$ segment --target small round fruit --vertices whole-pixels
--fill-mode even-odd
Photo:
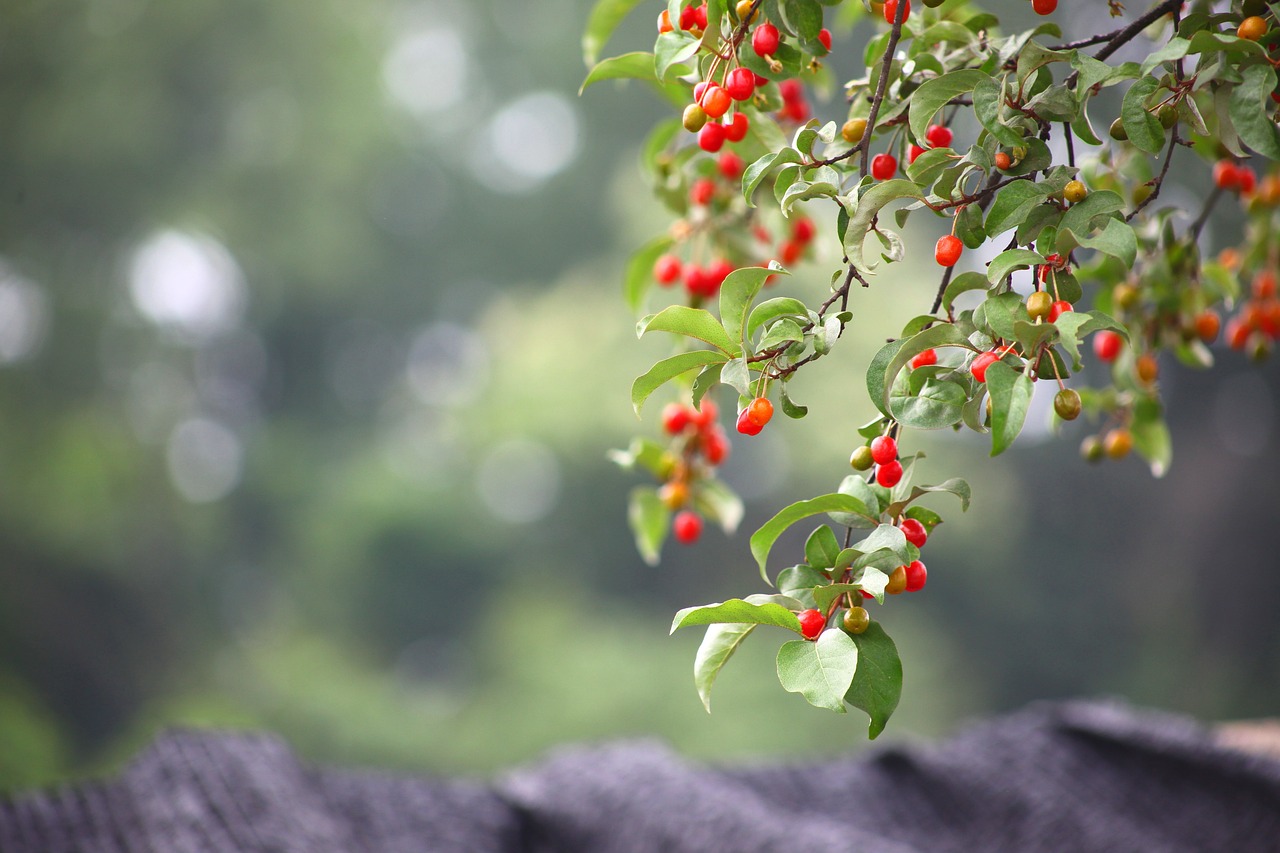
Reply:
[[[725,128],[726,140],[730,142],[737,142],[742,141],[745,137],[749,127],[749,121],[746,115],[740,112],[736,112],[731,121]]]
[[[800,217],[795,220],[792,231],[792,239],[798,243],[805,244],[810,243],[816,234],[816,229],[812,220],[807,217]]]
[[[1115,286],[1112,293],[1112,299],[1118,307],[1124,310],[1131,310],[1137,306],[1140,300],[1141,294],[1136,286],[1128,283],[1122,283]]]
[[[744,409],[739,414],[736,423],[736,428],[739,433],[751,436],[758,435],[764,426],[755,422],[750,418],[749,409]]]
[[[869,626],[871,621],[867,610],[861,606],[857,606],[846,610],[842,618],[842,624],[845,631],[854,635],[859,635],[865,632]]]
[[[1221,320],[1218,314],[1212,310],[1206,309],[1196,316],[1194,323],[1196,333],[1200,340],[1207,344],[1214,342],[1220,334]]]
[[[1033,0],[1032,5],[1035,12],[1043,17],[1053,13],[1057,7],[1057,0]]]
[[[703,525],[702,517],[690,510],[683,510],[675,516],[673,524],[673,531],[677,540],[683,544],[692,544],[697,541],[701,534]]]
[[[734,101],[744,101],[750,99],[754,93],[755,87],[755,74],[750,69],[743,67],[738,67],[729,72],[726,76],[724,82],[724,90]]]
[[[1134,188],[1132,195],[1134,206],[1142,205],[1150,197],[1154,190],[1150,183],[1143,183]]]
[[[681,433],[692,423],[690,409],[678,403],[669,403],[664,408],[662,414],[663,427],[668,434],[675,435]]]
[[[887,488],[891,488],[896,485],[901,481],[903,474],[903,469],[901,463],[897,461],[893,461],[886,464],[879,465],[876,472],[876,482],[881,486]]]
[[[950,128],[943,125],[935,125],[928,126],[925,136],[931,148],[946,148],[950,147],[953,140],[953,133]]]
[[[689,492],[687,484],[681,481],[674,480],[664,484],[659,490],[658,496],[661,502],[670,510],[677,510],[684,506],[688,500]]]
[[[1117,141],[1127,141],[1129,137],[1127,131],[1121,118],[1116,118],[1109,127],[1109,134],[1111,138]]]
[[[1082,442],[1080,450],[1081,455],[1087,462],[1094,463],[1100,462],[1104,458],[1105,454],[1102,440],[1098,437],[1092,435],[1085,438]]]
[[[1173,127],[1178,122],[1178,109],[1172,104],[1165,104],[1159,108],[1156,116],[1162,127],[1167,130]]]
[[[726,180],[733,181],[740,180],[746,165],[742,157],[731,151],[722,152],[717,162],[717,170]]]
[[[879,153],[871,160],[871,170],[873,178],[882,181],[891,179],[897,170],[897,161],[893,156],[887,153]]]
[[[663,10],[658,17],[657,24],[658,30],[660,34],[670,32],[674,29],[669,18],[669,14],[667,10]]]
[[[718,408],[712,400],[708,399],[703,399],[700,404],[700,409],[695,409],[690,411],[691,423],[700,430],[706,429],[716,422],[718,414]]]
[[[1237,31],[1238,37],[1249,41],[1258,41],[1262,36],[1266,34],[1268,27],[1264,18],[1255,15],[1255,16],[1246,17],[1240,24]]]
[[[756,27],[752,34],[751,42],[753,51],[762,58],[770,56],[776,52],[780,43],[780,34],[775,26],[766,22]]]
[[[935,248],[935,259],[938,264],[944,267],[952,267],[957,263],[963,251],[964,246],[962,241],[954,235],[943,235],[937,242]]]
[[[1084,200],[1088,194],[1088,190],[1082,181],[1077,180],[1073,180],[1068,182],[1064,188],[1063,193],[1064,197],[1069,203],[1076,204]]]
[[[690,189],[690,202],[696,206],[704,206],[709,205],[715,196],[716,188],[715,182],[709,178],[700,178],[693,183]]]
[[[899,0],[885,0],[883,8],[883,15],[887,23],[893,24],[896,17]],[[905,23],[910,13],[910,0],[902,0],[903,4],[902,19]]]
[[[724,432],[718,425],[704,432],[701,441],[703,454],[709,465],[716,466],[722,464],[728,456],[730,445]]]
[[[930,348],[925,350],[918,354],[910,361],[910,365],[913,369],[933,365],[937,363],[937,354],[935,349]]]
[[[1011,156],[1007,152],[999,151],[994,156],[994,164],[997,170],[1004,171],[1008,170],[1013,165]]]
[[[867,119],[863,118],[853,118],[845,122],[841,129],[841,136],[848,143],[856,145],[862,140],[865,134],[867,126]]]
[[[979,382],[985,383],[987,369],[999,359],[995,352],[985,352],[978,355],[973,361],[970,366],[971,375]]]
[[[1033,321],[1047,318],[1052,310],[1053,300],[1051,295],[1045,291],[1035,291],[1028,296],[1026,304],[1028,312]]]
[[[1065,300],[1058,300],[1052,304],[1047,318],[1049,322],[1055,322],[1063,314],[1073,310],[1072,303]]]
[[[789,240],[780,245],[779,259],[784,266],[790,266],[794,264],[802,257],[804,250],[803,244],[793,240]]]
[[[1158,376],[1158,362],[1155,356],[1151,353],[1144,353],[1135,360],[1135,370],[1140,380],[1145,384],[1149,385],[1155,382]]]
[[[1079,394],[1073,389],[1065,388],[1058,391],[1054,399],[1054,409],[1057,416],[1063,420],[1070,421],[1074,420],[1081,414],[1082,404]]]
[[[819,31],[818,40],[827,53],[831,52],[832,47],[832,36],[828,28],[823,28]]]
[[[664,254],[658,258],[654,265],[653,276],[658,283],[664,286],[669,286],[681,277],[682,267],[681,261],[673,254]]]
[[[1109,330],[1102,330],[1095,335],[1093,341],[1093,349],[1096,356],[1102,361],[1108,363],[1112,362],[1118,357],[1123,345],[1123,338],[1116,332]]]
[[[1229,347],[1236,350],[1243,350],[1250,336],[1251,330],[1241,317],[1238,316],[1231,319],[1228,323],[1226,329],[1226,339]]]
[[[873,459],[877,464],[884,465],[895,461],[898,457],[898,448],[894,438],[887,435],[881,435],[872,439],[870,443],[870,451]]]
[[[890,595],[898,595],[905,591],[907,586],[907,566],[899,566],[890,573],[888,582],[885,588],[885,592]]]
[[[1251,283],[1251,291],[1254,298],[1258,300],[1267,300],[1276,296],[1278,288],[1277,276],[1275,272],[1269,269],[1258,271]]]
[[[923,524],[915,518],[906,518],[899,524],[899,528],[903,533],[908,542],[918,548],[922,548],[925,544],[928,538],[928,533]]]
[[[754,423],[761,427],[765,426],[769,422],[773,415],[774,407],[770,400],[765,397],[756,397],[748,406],[745,411],[748,413],[748,418]]]
[[[698,146],[709,153],[716,153],[722,148],[726,140],[725,127],[717,122],[707,122],[698,132]]]
[[[1103,448],[1107,457],[1114,459],[1121,459],[1128,455],[1132,448],[1133,439],[1128,429],[1122,427],[1118,427],[1108,431],[1103,440]]]
[[[919,156],[923,154],[926,149],[916,144],[912,143],[908,149],[908,164],[913,164]]]
[[[758,14],[758,10],[752,13],[753,0],[738,0],[735,9],[737,16],[739,20],[748,23]]]
[[[852,452],[850,459],[850,465],[854,470],[863,471],[869,470],[874,463],[872,453],[869,447],[865,445],[861,445]]]
[[[826,619],[818,609],[808,609],[796,614],[800,623],[802,636],[807,640],[816,640],[825,627]]]
[[[685,107],[682,117],[682,122],[684,127],[688,132],[695,133],[699,132],[707,123],[708,117],[704,110],[698,104],[694,103]]]
[[[727,91],[719,85],[712,83],[706,87],[697,101],[709,118],[718,119],[728,112],[733,100]]]
[[[1214,184],[1221,189],[1239,189],[1241,181],[1239,168],[1231,159],[1221,159],[1215,165],[1213,171]]]
[[[915,560],[906,566],[905,573],[906,579],[905,592],[915,592],[920,590],[926,585],[927,579],[927,570],[924,564],[920,560]]]

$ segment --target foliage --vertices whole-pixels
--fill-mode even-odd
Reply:
[[[897,452],[913,430],[967,429],[990,436],[993,457],[1014,445],[1040,380],[1056,384],[1058,416],[1073,420],[1081,409],[1101,426],[1081,447],[1088,459],[1140,453],[1158,477],[1173,458],[1158,381],[1159,353],[1194,367],[1209,367],[1223,312],[1228,345],[1264,358],[1280,331],[1275,279],[1280,262],[1280,174],[1269,162],[1280,158],[1277,7],[1259,2],[1159,2],[1115,29],[1067,42],[1055,20],[1007,33],[996,16],[963,0],[871,6],[876,28],[862,50],[866,73],[844,84],[849,110],[844,125],[810,118],[809,90],[827,85],[831,24],[842,30],[868,13],[852,0],[706,0],[643,4],[661,15],[654,51],[594,61],[619,21],[640,4],[631,0],[599,0],[586,30],[587,87],[605,79],[640,78],[684,109],[652,130],[642,157],[656,195],[677,218],[667,234],[642,247],[627,269],[626,302],[640,313],[656,295],[650,285],[685,285],[680,301],[640,319],[638,333],[671,332],[676,350],[636,380],[631,395],[636,409],[672,381],[693,404],[663,411],[669,448],[650,442],[617,460],[646,468],[664,484],[637,492],[629,515],[642,553],[656,561],[672,511],[703,511],[733,528],[714,508],[732,504],[715,472],[726,451],[708,393],[722,383],[737,392],[738,431],[752,436],[766,425],[748,406],[775,393],[784,415],[805,417],[787,383],[834,350],[850,320],[855,284],[873,288],[878,273],[908,257],[907,219],[931,216],[981,260],[957,275],[954,252],[938,246],[939,279],[933,303],[896,332],[867,365],[865,386],[878,415],[859,430],[868,450],[854,448],[852,474],[834,492],[785,506],[750,538],[751,553],[779,593],[681,610],[674,626],[710,624],[694,670],[704,705],[718,671],[758,625],[802,631],[794,615],[817,607],[829,626],[812,640],[787,640],[778,651],[778,680],[814,705],[842,712],[849,703],[869,713],[874,738],[897,705],[902,674],[895,647],[877,619],[865,633],[845,633],[840,615],[866,598],[917,590],[925,582],[904,580],[942,516],[915,501],[950,492],[967,508],[971,489],[960,478],[919,486],[923,455]],[[816,305],[789,294],[756,301],[806,255],[817,231],[805,205],[821,206],[844,257],[827,297]],[[1214,170],[1215,185],[1189,222],[1160,196],[1175,157],[1183,169]],[[1238,244],[1206,257],[1200,235],[1216,205],[1240,204],[1248,219]],[[767,562],[776,539],[794,523],[826,515],[805,546],[804,560],[771,576]],[[1102,387],[1066,389],[1089,359],[1110,367]],[[1115,58],[1145,40],[1151,47],[1142,61]],[[911,519],[926,533],[916,545],[903,536]]]

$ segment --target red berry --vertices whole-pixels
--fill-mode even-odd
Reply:
[[[697,27],[705,30],[708,23],[708,10],[707,3],[703,2],[702,4],[694,9],[694,22]]]
[[[893,177],[897,170],[897,161],[892,155],[885,153],[881,153],[872,158],[871,167],[872,176],[877,180],[887,180]]]
[[[937,241],[935,249],[935,259],[940,266],[947,267],[952,267],[958,262],[964,247],[962,241],[954,235],[945,235]]]
[[[1219,334],[1221,325],[1220,317],[1213,310],[1206,309],[1195,317],[1195,327],[1197,335],[1204,343],[1211,343],[1216,340]]]
[[[930,348],[918,354],[911,360],[910,365],[913,369],[931,365],[938,363],[936,350]]]
[[[686,6],[681,10],[680,21],[680,28],[683,30],[689,30],[696,26],[696,9],[692,6]]]
[[[736,423],[736,428],[739,433],[752,436],[757,435],[761,432],[763,425],[757,423],[750,418],[750,409],[743,409],[739,414]]]
[[[1214,165],[1213,176],[1216,186],[1222,189],[1239,189],[1241,181],[1240,170],[1234,162],[1228,159],[1221,159]]]
[[[767,22],[760,25],[753,31],[751,43],[753,51],[760,57],[770,56],[777,51],[780,41],[780,34],[776,27]]]
[[[870,446],[873,461],[878,464],[883,465],[893,462],[898,458],[898,448],[894,438],[887,435],[882,435],[871,439]]]
[[[1008,153],[1000,151],[995,154],[993,159],[996,169],[1003,171],[1008,170],[1012,165],[1012,158]]]
[[[796,219],[793,226],[792,235],[793,240],[801,244],[805,244],[811,241],[815,235],[816,231],[815,227],[812,221],[806,217],[801,217]]]
[[[718,119],[727,113],[732,103],[732,98],[723,88],[711,82],[696,101],[710,119]]]
[[[1044,16],[1053,13],[1056,9],[1058,0],[1033,0],[1032,5],[1035,12],[1040,15]]]
[[[1117,358],[1123,345],[1123,338],[1116,332],[1109,330],[1103,330],[1094,335],[1093,349],[1096,356],[1104,362],[1112,362]]]
[[[745,138],[749,125],[747,117],[744,113],[739,112],[734,114],[730,124],[725,126],[726,139],[731,142],[738,142]]]
[[[664,286],[669,286],[680,277],[682,270],[682,264],[677,256],[670,254],[664,254],[657,259],[654,266],[653,274],[658,283]]]
[[[912,143],[909,147],[908,152],[908,163],[912,165],[920,155],[924,153],[925,149],[916,144]]]
[[[893,24],[897,13],[898,0],[885,0],[883,7],[883,12],[886,23]],[[904,23],[910,14],[910,0],[903,0],[904,6],[902,17]]]
[[[1229,321],[1227,325],[1227,341],[1229,346],[1233,349],[1240,350],[1244,348],[1250,336],[1251,330],[1241,317],[1237,316]]]
[[[724,89],[734,101],[743,101],[752,97],[756,85],[754,72],[744,67],[738,67],[729,72],[726,76],[724,82]]]
[[[1070,302],[1063,300],[1059,300],[1052,303],[1047,318],[1049,322],[1054,322],[1064,313],[1072,311],[1073,307]]]
[[[700,430],[705,430],[715,424],[718,413],[718,409],[712,400],[708,399],[703,399],[700,404],[700,409],[691,410],[690,415],[691,423]]]
[[[726,139],[725,127],[717,122],[707,122],[698,133],[698,146],[709,153],[718,152],[722,147]]]
[[[927,531],[921,522],[912,518],[906,518],[898,525],[908,542],[918,548],[922,548],[925,544],[928,537]]]
[[[733,272],[735,268],[732,263],[723,258],[719,258],[712,262],[708,270],[708,274],[713,283],[712,288],[713,292],[718,291],[720,287],[729,274]]]
[[[680,512],[675,516],[673,524],[673,532],[678,541],[686,545],[695,543],[702,533],[703,522],[700,516],[691,510],[685,510]]]
[[[702,450],[708,464],[715,466],[721,465],[728,455],[730,447],[724,431],[717,426],[715,426],[706,431],[702,438]]]
[[[675,435],[684,431],[691,424],[690,409],[678,403],[669,403],[663,410],[662,417],[664,429],[670,434]]]
[[[684,268],[684,281],[686,290],[693,295],[705,295],[707,274],[703,269],[695,264],[689,263]]]
[[[804,249],[803,245],[793,240],[788,240],[781,245],[779,253],[779,260],[785,266],[790,266],[797,262],[801,257]]]
[[[803,637],[808,640],[815,640],[822,632],[826,623],[825,616],[817,609],[808,609],[797,614]]]
[[[896,485],[901,479],[903,475],[903,469],[901,464],[895,460],[891,462],[878,466],[876,473],[876,482],[883,487],[890,488]]]
[[[803,123],[809,120],[810,114],[808,103],[805,100],[801,99],[786,103],[780,113],[781,117],[797,123]]]
[[[1252,280],[1251,289],[1254,298],[1258,300],[1267,300],[1277,295],[1277,274],[1269,269],[1259,271]]]
[[[700,206],[706,206],[711,202],[715,194],[716,188],[715,182],[709,178],[700,178],[693,183],[690,190],[690,200],[692,204]]]
[[[788,104],[802,101],[804,93],[802,85],[799,80],[793,78],[782,81],[779,85],[779,92],[784,102]]]
[[[926,585],[927,579],[927,570],[924,564],[918,560],[914,560],[906,568],[906,592],[913,592],[918,591]]]
[[[977,356],[971,364],[970,371],[974,378],[979,382],[985,382],[985,375],[987,370],[991,364],[998,360],[998,356],[993,352],[984,352]]]
[[[761,427],[765,426],[772,418],[774,408],[770,400],[764,397],[756,397],[745,410],[747,412],[749,420]]]
[[[826,52],[830,53],[832,46],[832,36],[828,28],[822,28],[818,35],[818,40],[824,48]]]
[[[717,165],[719,171],[727,180],[736,181],[740,179],[743,173],[745,166],[743,159],[738,155],[731,151],[725,151],[720,156]]]
[[[662,33],[671,32],[673,29],[667,10],[663,10],[659,15],[657,24],[659,32]]]
[[[754,78],[756,87],[758,88],[765,85],[769,82],[768,78],[761,76],[763,75],[755,74]]]
[[[926,132],[926,138],[930,146],[934,148],[949,148],[953,140],[953,133],[951,129],[942,125],[930,125]]]
[[[1245,166],[1238,167],[1239,185],[1240,194],[1246,198],[1252,195],[1256,187],[1256,175],[1253,170]]]

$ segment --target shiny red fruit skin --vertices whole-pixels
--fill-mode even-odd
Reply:
[[[821,612],[815,609],[811,609],[800,612],[797,616],[800,623],[803,637],[808,640],[815,640],[822,632],[826,621]]]
[[[914,560],[906,568],[906,592],[915,592],[920,590],[926,585],[927,579],[927,570],[924,564],[918,560]]]
[[[1110,363],[1117,358],[1123,345],[1123,340],[1120,335],[1113,331],[1104,330],[1099,332],[1094,336],[1093,347],[1095,355],[1104,362]]]
[[[749,68],[739,67],[732,70],[726,75],[723,88],[734,101],[744,101],[751,98],[755,89],[755,74]]]
[[[802,244],[810,242],[815,235],[816,231],[815,227],[812,221],[806,217],[797,218],[793,227],[792,236],[793,240]]]
[[[892,155],[885,153],[881,153],[872,158],[871,165],[872,176],[877,180],[888,180],[893,177],[897,170],[897,161]]]
[[[876,464],[883,465],[894,462],[898,457],[898,448],[894,437],[883,435],[871,439],[870,448],[873,460]]]
[[[893,24],[897,13],[898,0],[885,0],[883,7],[883,12],[886,23]],[[909,16],[911,7],[910,0],[903,0],[904,4],[902,19],[904,23]]]
[[[913,143],[909,146],[908,153],[908,163],[913,164],[920,155],[924,153],[925,149]]]
[[[921,367],[933,365],[937,363],[937,351],[931,348],[923,351],[917,355],[911,360],[910,365],[913,369]]]
[[[677,256],[669,254],[664,254],[658,258],[655,263],[653,272],[655,280],[662,285],[667,286],[673,283],[680,278],[682,271],[682,264]]]
[[[717,164],[717,168],[720,174],[726,179],[730,181],[736,181],[740,179],[745,168],[745,163],[741,157],[732,151],[726,151],[721,154]]]
[[[876,473],[876,480],[879,485],[886,488],[891,488],[896,485],[901,479],[903,475],[903,469],[901,463],[894,461],[889,463],[878,466]]]
[[[715,182],[708,178],[700,178],[694,182],[690,189],[690,199],[691,203],[697,206],[705,206],[709,204],[714,197],[716,189]]]
[[[746,115],[740,112],[735,113],[729,125],[725,125],[725,133],[727,141],[734,142],[742,141],[745,137],[749,127],[749,121]]]
[[[926,138],[931,148],[949,148],[953,140],[953,133],[950,128],[942,125],[930,125],[926,132]]]
[[[710,121],[700,129],[697,136],[699,147],[710,153],[716,153],[722,148],[726,139],[725,127],[717,122]]]
[[[1032,5],[1035,12],[1041,16],[1045,16],[1053,13],[1057,7],[1058,0],[1033,0]]]
[[[751,402],[744,411],[746,412],[750,421],[761,427],[765,426],[772,419],[774,408],[770,400],[764,397],[758,397]]]
[[[721,86],[711,83],[696,101],[710,119],[718,119],[728,112],[733,100],[728,93]]]
[[[769,56],[776,52],[780,43],[780,34],[776,27],[767,22],[758,26],[753,32],[751,42],[753,51],[760,57]]]
[[[675,515],[673,526],[673,531],[677,540],[683,544],[693,544],[700,536],[703,525],[702,518],[692,511],[686,510]]]
[[[758,435],[763,430],[763,425],[757,423],[750,418],[749,409],[744,409],[738,416],[736,424],[736,428],[739,433],[750,436]]]
[[[1216,163],[1213,170],[1213,177],[1216,186],[1222,189],[1238,189],[1242,183],[1239,169],[1233,161],[1224,158]]]
[[[963,251],[963,242],[953,235],[945,235],[937,241],[935,249],[935,259],[940,266],[951,267],[957,263]]]
[[[922,548],[925,544],[928,538],[928,534],[923,524],[918,520],[911,518],[906,518],[899,524],[899,528],[903,533],[908,542],[918,548]]]
[[[665,431],[669,434],[674,435],[682,432],[692,423],[689,409],[678,403],[669,403],[663,410],[662,418]]]
[[[1062,314],[1073,311],[1073,307],[1071,303],[1064,300],[1059,300],[1052,303],[1047,319],[1050,323],[1055,322]]]
[[[831,51],[832,45],[832,37],[828,28],[822,28],[818,35],[818,40],[828,53]]]
[[[987,370],[991,364],[998,360],[998,356],[993,352],[984,352],[975,358],[970,367],[970,372],[977,381],[985,383],[985,375]]]

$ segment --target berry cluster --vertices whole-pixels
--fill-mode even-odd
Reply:
[[[662,468],[667,478],[657,494],[668,510],[675,512],[672,531],[676,539],[683,544],[692,544],[699,539],[703,526],[702,516],[689,506],[695,501],[699,487],[710,471],[723,463],[728,456],[730,447],[726,434],[717,421],[718,409],[712,401],[704,399],[699,410],[673,402],[664,408],[662,415],[663,427],[674,443]]]
[[[1227,323],[1227,343],[1234,350],[1247,350],[1257,359],[1265,358],[1269,353],[1271,346],[1280,336],[1280,300],[1277,296],[1277,272],[1275,268],[1261,269],[1252,278],[1250,295],[1242,302],[1239,313]],[[1216,313],[1211,321],[1206,320],[1206,327],[1217,320]],[[1217,331],[1216,323],[1213,328],[1215,338]]]

